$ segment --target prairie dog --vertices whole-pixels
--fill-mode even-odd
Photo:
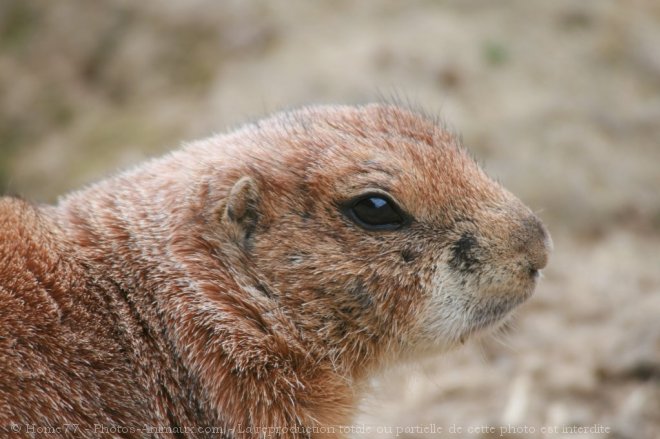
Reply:
[[[473,334],[499,322],[532,293],[553,243],[541,221],[518,199],[486,175],[453,136],[428,117],[395,105],[374,104],[359,107],[339,106],[311,107],[277,115],[228,134],[208,138],[64,197],[56,206],[38,207],[9,197],[0,200],[0,428],[53,427],[57,437],[174,437],[179,432],[191,437],[278,437],[343,436],[334,426],[350,424],[354,407],[367,379],[387,362],[450,348]],[[77,424],[75,433],[63,426]]]

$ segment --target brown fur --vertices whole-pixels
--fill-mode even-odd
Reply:
[[[113,425],[129,429],[115,435],[173,437],[172,431],[139,430],[146,426],[188,429],[187,436],[256,437],[255,428],[287,427],[292,430],[270,430],[269,435],[287,437],[317,436],[321,427],[347,425],[367,378],[389,361],[455,345],[474,332],[500,320],[533,291],[537,270],[544,267],[551,241],[543,226],[518,200],[485,175],[449,133],[424,116],[388,104],[359,107],[317,107],[283,114],[227,135],[207,139],[64,198],[57,207],[38,207],[7,197],[0,202],[0,427],[59,426],[58,435],[97,437]],[[341,212],[341,203],[367,189],[386,192],[415,218],[408,227],[395,231],[365,231]],[[225,434],[196,429],[207,426],[223,427]],[[77,433],[60,428],[66,424],[79,424]]]

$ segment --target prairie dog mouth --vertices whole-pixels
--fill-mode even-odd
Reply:
[[[489,300],[484,303],[480,303],[468,311],[467,328],[460,337],[460,341],[464,342],[466,338],[472,335],[503,323],[519,305],[523,303],[531,295],[531,291],[523,295],[517,295],[510,297]]]

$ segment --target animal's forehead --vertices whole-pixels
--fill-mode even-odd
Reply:
[[[324,179],[336,198],[350,198],[374,189],[388,193],[407,210],[418,218],[432,221],[444,216],[441,212],[451,206],[453,211],[465,211],[472,207],[463,200],[479,200],[488,195],[489,187],[495,183],[490,181],[471,158],[460,148],[452,146],[420,144],[414,141],[400,139],[398,145],[365,145],[361,148],[351,145],[352,151],[330,152],[326,158],[318,161],[316,166],[319,178]]]
[[[294,171],[305,180],[305,184],[317,199],[322,200],[330,193],[334,201],[348,198],[370,189],[380,189],[389,193],[419,217],[435,218],[441,209],[451,206],[454,211],[465,211],[481,201],[500,198],[499,185],[488,178],[460,144],[458,139],[434,120],[412,111],[389,105],[370,105],[363,107],[320,107],[304,109],[276,120],[275,135],[281,140],[269,143],[278,145],[274,156],[287,155],[280,171],[286,175]]]

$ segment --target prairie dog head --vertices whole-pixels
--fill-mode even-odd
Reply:
[[[250,146],[231,149],[233,163],[244,163],[232,170],[234,186],[227,194],[222,221],[231,250],[240,253],[251,274],[276,302],[286,308],[298,327],[310,329],[336,354],[348,351],[365,356],[381,349],[398,354],[448,348],[476,332],[499,322],[531,295],[552,245],[549,233],[537,217],[514,196],[488,177],[448,131],[423,115],[391,105],[373,105],[362,107],[319,107],[300,110],[267,120],[236,135],[250,138]]]

